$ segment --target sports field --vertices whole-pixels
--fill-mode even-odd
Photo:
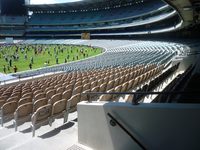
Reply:
[[[60,45],[9,45],[5,46],[0,46],[0,72],[8,74],[8,73],[12,73],[15,72],[15,65],[17,69],[16,72],[22,71],[40,68],[43,67],[66,63],[83,59],[100,54],[102,50],[103,49],[84,46],[80,46]]]

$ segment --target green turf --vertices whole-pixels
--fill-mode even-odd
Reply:
[[[94,48],[85,46],[79,46],[59,45],[17,45],[13,46],[4,46],[0,47],[0,72],[4,73],[4,64],[6,69],[6,73],[12,73],[14,72],[13,68],[16,64],[17,70],[17,72],[21,71],[30,70],[29,65],[31,62],[31,57],[33,57],[33,61],[32,68],[33,69],[39,68],[47,66],[51,66],[56,64],[56,56],[58,59],[58,63],[60,64],[65,63],[65,58],[67,61],[67,63],[73,61],[84,59],[101,53],[102,49],[98,48]],[[14,60],[13,55],[18,53],[19,57],[19,59],[18,60]],[[9,66],[9,62],[10,58],[12,61],[12,67],[7,67]],[[25,59],[25,51],[27,54],[27,59]],[[35,54],[35,49],[37,49],[37,54]],[[6,56],[8,59],[8,61],[5,60]],[[18,52],[16,52],[17,48],[18,46]],[[68,56],[69,54],[69,59],[67,58]],[[46,63],[49,61],[49,64]],[[10,68],[10,71],[7,69]],[[22,52],[23,50],[24,48],[24,52]],[[40,54],[39,50],[41,50]],[[85,53],[85,58],[84,56]],[[77,58],[78,55],[78,60]]]

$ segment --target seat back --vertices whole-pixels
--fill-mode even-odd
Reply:
[[[82,86],[80,86],[76,87],[73,91],[73,95],[75,95],[82,92]]]
[[[100,96],[99,101],[112,101],[113,97],[113,95],[111,94],[104,94]],[[114,89],[111,89],[106,92],[110,93],[108,92],[114,92]]]
[[[62,99],[66,99],[66,100],[70,99],[72,95],[72,91],[70,90],[66,90],[68,91],[64,91],[62,95]]]
[[[47,102],[52,105],[56,102],[62,99],[62,93],[58,93],[52,96],[52,98]]]
[[[15,111],[17,107],[17,102],[15,101],[11,101],[6,103],[1,107],[2,112],[4,116],[6,115],[13,114]]]
[[[65,110],[66,110],[66,106],[67,100],[65,99],[61,99],[63,100],[58,101],[53,104],[52,111],[52,115],[55,115],[61,113]]]
[[[63,93],[65,91],[65,87],[64,86],[62,87],[57,88],[56,93]]]
[[[30,101],[29,103],[24,104],[18,107],[15,112],[15,118],[17,118],[17,119],[25,117],[33,113],[33,105]]]
[[[38,108],[39,108],[47,104],[48,103],[48,99],[46,98],[42,98],[34,102],[33,107],[33,112],[36,112]]]
[[[104,83],[100,85],[99,93],[100,92],[105,92],[106,91],[107,83]]]
[[[79,103],[81,99],[81,94],[79,93],[75,95],[74,95],[69,99],[68,103],[70,103],[70,108],[73,108],[77,106],[77,103]]]
[[[48,105],[45,105],[37,109],[37,111],[32,115],[32,119],[30,120],[32,120],[32,124],[35,125],[42,121],[44,121],[48,119],[51,115],[52,110],[52,106],[50,104],[46,104]]]
[[[9,102],[14,101],[18,102],[19,98],[18,96],[13,96],[15,97],[11,97],[6,101]]]
[[[31,92],[29,92],[24,94],[23,93],[22,98],[25,97],[32,97],[33,95],[33,93]]]
[[[18,102],[18,106],[19,106],[26,103],[32,102],[32,98],[30,97],[23,97],[25,98],[21,98]]]
[[[51,99],[52,96],[56,94],[56,90],[54,89],[50,89],[52,90],[49,90],[46,94],[47,99]]]
[[[36,101],[42,98],[45,98],[46,97],[45,93],[40,93],[36,95],[34,99],[34,101]]]
[[[73,90],[73,84],[68,84],[65,88],[66,92],[68,90]]]

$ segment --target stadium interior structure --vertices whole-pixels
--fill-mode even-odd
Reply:
[[[1,122],[0,133],[0,149],[4,150],[9,149],[15,150],[38,149],[80,150],[95,149],[100,150],[145,149],[156,150],[165,149],[177,150],[200,149],[199,141],[200,135],[200,122],[198,118],[200,113],[199,99],[200,67],[199,58],[200,38],[199,18],[200,4],[199,0],[85,0],[67,3],[36,5],[30,4],[29,0],[0,0],[0,46],[8,44],[20,45],[35,44],[52,44],[83,45],[103,48],[103,54],[83,60],[33,70],[14,73],[1,77],[0,96],[0,118]],[[5,38],[13,38],[15,43],[6,43]]]

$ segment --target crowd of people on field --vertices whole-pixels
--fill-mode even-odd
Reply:
[[[21,65],[17,66],[15,62],[23,62],[27,64],[27,66],[30,70],[33,69],[38,60],[39,55],[40,56],[46,55],[49,57],[47,58],[42,58],[43,64],[44,62],[44,67],[48,66],[52,64],[66,63],[70,61],[74,61],[83,58],[89,57],[89,50],[82,47],[76,47],[70,46],[66,47],[65,45],[23,45],[20,44],[16,45],[6,45],[0,46],[0,59],[1,59],[5,60],[5,64],[3,64],[3,72],[5,73],[9,73],[14,72],[15,74],[18,70],[18,66],[20,71],[21,69]],[[62,62],[59,56],[64,56],[65,54],[64,62],[62,59]],[[97,52],[96,51],[96,49],[91,47],[91,51]]]

